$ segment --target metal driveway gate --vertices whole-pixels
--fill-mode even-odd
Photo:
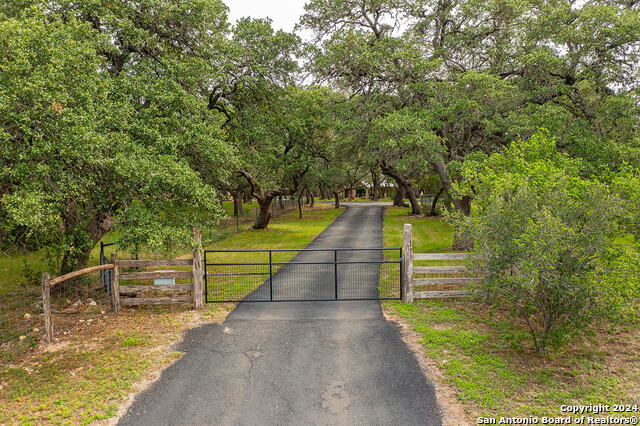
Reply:
[[[317,249],[225,250],[205,250],[204,255],[205,272],[204,277],[205,302],[215,302],[314,301],[353,300],[398,300],[402,298],[401,274],[402,248],[341,248],[339,249]]]

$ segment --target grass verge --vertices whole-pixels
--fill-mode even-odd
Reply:
[[[612,329],[606,325],[597,326],[545,357],[537,355],[523,326],[510,318],[508,310],[490,309],[484,304],[468,300],[421,300],[412,305],[395,302],[384,303],[384,311],[418,334],[423,353],[437,369],[443,386],[451,391],[458,403],[462,404],[468,424],[476,423],[477,417],[568,417],[560,411],[561,405],[622,404],[640,405],[640,329],[629,326]],[[389,209],[384,224],[385,245],[400,243],[402,223],[413,223],[413,245],[416,251],[446,251],[451,244],[452,234],[450,226],[436,219],[406,216],[407,209]],[[617,417],[628,417],[639,413],[601,413]]]

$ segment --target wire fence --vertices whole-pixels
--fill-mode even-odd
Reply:
[[[23,285],[10,292],[6,292],[0,296],[0,363],[10,363],[16,361],[21,355],[37,345],[37,342],[45,337],[41,286]],[[73,279],[51,288],[51,303],[53,320],[59,335],[68,333],[75,328],[91,323],[94,319],[110,310],[110,301],[101,283],[96,277],[88,276]]]
[[[436,203],[435,210],[435,214],[442,214],[443,210],[450,210],[452,206],[451,199],[444,193],[439,196],[439,197]],[[434,195],[426,193],[423,193],[419,201],[424,214],[431,212]]]

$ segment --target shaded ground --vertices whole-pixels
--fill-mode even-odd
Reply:
[[[221,324],[211,324],[190,331],[179,349],[186,353],[180,360],[166,370],[152,388],[138,397],[129,411],[121,420],[121,424],[199,424],[236,425],[293,424],[297,425],[338,424],[441,424],[432,385],[425,379],[414,356],[402,341],[399,327],[385,320],[377,301],[344,301],[338,302],[243,303]],[[382,247],[382,205],[369,204],[352,206],[309,246],[314,248],[363,247]],[[318,276],[313,274],[298,278],[300,288],[317,290]],[[365,288],[376,288],[377,283],[368,276]],[[373,251],[368,256],[378,260],[380,253]],[[314,253],[305,253],[305,260],[314,259]]]

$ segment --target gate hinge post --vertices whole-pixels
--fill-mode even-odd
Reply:
[[[270,249],[269,254],[269,285],[270,297],[270,301],[273,301],[273,295],[272,276],[272,252]]]
[[[334,274],[335,294],[335,300],[338,300],[338,276],[337,265],[338,267],[337,260],[337,250],[334,250]]]

